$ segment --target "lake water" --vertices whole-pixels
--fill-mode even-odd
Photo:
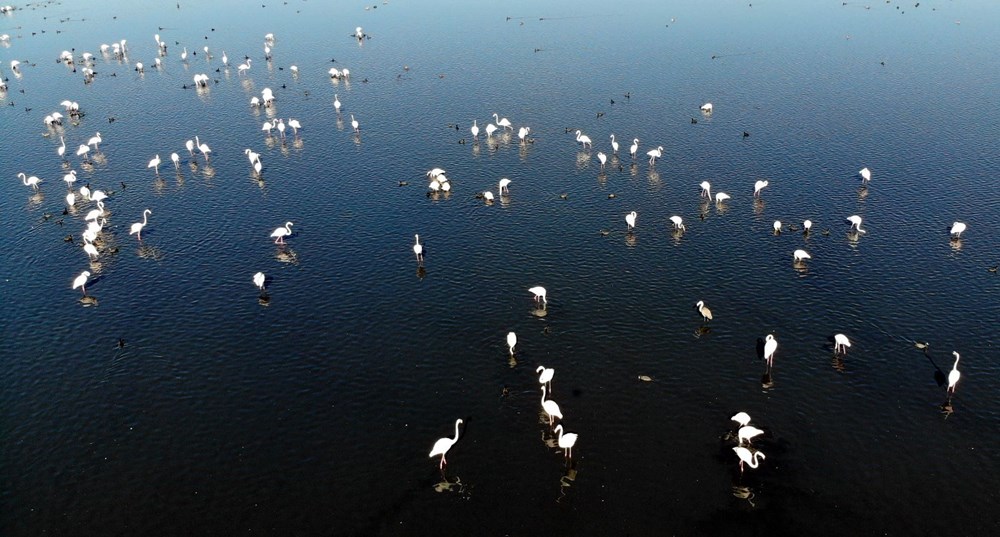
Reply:
[[[704,535],[741,533],[791,535],[988,535],[999,531],[997,472],[1000,452],[1000,362],[997,358],[1000,224],[998,4],[990,2],[842,2],[665,3],[396,1],[375,5],[300,1],[181,3],[59,1],[24,5],[0,18],[0,77],[0,220],[0,532],[4,535]],[[100,256],[92,263],[81,249],[88,200],[64,214],[68,170],[83,184],[109,192]],[[578,442],[568,463],[541,412],[536,366],[554,367],[553,395]],[[765,433],[752,444],[767,457],[740,475],[730,415],[746,410]],[[64,98],[79,102],[85,116],[51,129],[42,124]],[[444,473],[427,453],[464,420]],[[296,117],[303,125],[297,136],[266,136],[262,122]],[[484,130],[496,112],[516,129],[472,140],[472,120]],[[426,170],[447,169],[452,191],[428,195]],[[768,333],[780,343],[769,373],[754,347]],[[961,379],[952,399],[941,382],[953,365],[952,350],[961,353]],[[99,45],[127,38],[127,62],[100,54]],[[73,153],[99,130],[103,141],[87,165]],[[510,177],[509,194],[488,204],[475,195]],[[699,197],[700,181],[733,197],[718,206]],[[278,97],[270,109],[247,105],[266,86]],[[211,146],[210,160],[183,148],[195,136]],[[612,132],[622,147],[602,171],[596,153],[609,153]],[[82,53],[94,53],[94,82],[83,83]],[[147,207],[151,212],[140,242],[128,232]],[[295,223],[284,247],[268,236],[287,221]],[[528,287],[546,286],[548,307],[538,310]],[[846,356],[833,356],[835,332],[852,340]],[[267,273],[266,302],[251,281],[256,271]],[[245,148],[261,153],[262,177],[250,168]],[[72,280],[88,269],[87,305]],[[866,234],[851,233],[847,215],[863,216]],[[38,192],[22,184],[18,172],[42,178]],[[426,247],[422,265],[411,250],[415,233]],[[694,305],[702,299],[715,317],[704,324]],[[330,67],[351,69],[350,80],[330,80]],[[955,220],[969,225],[957,241],[947,232]],[[519,337],[512,361],[504,338],[510,330]],[[169,46],[158,70],[156,32]],[[77,69],[56,61],[64,49],[74,53]],[[575,142],[577,128],[594,140],[590,151]],[[262,50],[267,32],[275,33],[270,62]],[[212,79],[206,89],[190,88],[199,72]],[[644,155],[658,145],[664,154],[652,167]],[[671,215],[683,216],[686,232],[671,231]],[[813,259],[793,265],[792,251],[801,248]],[[531,143],[518,143],[520,126],[531,126]],[[762,178],[770,183],[755,201],[752,185]],[[623,216],[637,211],[637,227],[629,233]],[[632,138],[641,140],[637,160],[627,154]],[[861,187],[860,168],[872,170],[871,184]],[[61,134],[72,157],[57,157]],[[145,163],[160,155],[159,177]],[[358,25],[371,39],[351,38]]]

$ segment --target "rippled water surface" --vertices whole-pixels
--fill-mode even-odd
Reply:
[[[183,2],[29,3],[0,18],[0,74],[8,85],[0,97],[0,532],[4,535],[532,535],[791,534],[986,535],[999,531],[1000,362],[997,358],[1000,212],[998,5],[991,2],[749,3],[451,2]],[[98,260],[88,263],[81,235],[89,200],[64,213],[67,171],[109,195]],[[554,367],[553,397],[579,441],[567,463],[541,411],[536,366]],[[730,435],[739,410],[766,432],[752,444],[767,457],[741,475]],[[464,420],[444,473],[427,453]],[[41,121],[68,98],[85,113],[51,129]],[[278,117],[302,122],[298,135],[266,136],[260,125]],[[472,139],[470,124],[485,128],[495,114],[511,119],[515,130]],[[771,333],[780,342],[770,371],[757,356],[756,341]],[[428,195],[426,170],[446,169],[452,190]],[[952,350],[961,353],[958,392],[949,399],[943,379],[953,366]],[[510,193],[488,204],[475,195],[510,177]],[[99,130],[103,141],[86,164],[74,152]],[[127,39],[127,60],[100,54],[100,44]],[[699,198],[700,181],[733,197],[721,205]],[[85,305],[71,283],[83,269],[91,272]],[[247,105],[267,86],[278,97],[270,109]],[[211,146],[210,160],[183,147],[194,136]],[[152,211],[140,242],[128,231],[148,207]],[[94,53],[94,82],[83,83],[83,52]],[[268,234],[289,220],[294,224],[284,247]],[[539,310],[527,288],[546,286],[548,306]],[[853,342],[845,357],[832,353],[836,332]],[[597,152],[611,154],[610,134],[622,145],[602,171]],[[850,233],[847,215],[863,216],[866,234]],[[256,271],[267,274],[266,301],[251,282]],[[246,148],[261,153],[261,177],[248,164]],[[18,172],[43,179],[37,192],[21,183]],[[704,324],[694,305],[702,299],[715,318]],[[420,265],[411,250],[415,233],[426,248]],[[169,44],[159,69],[154,33]],[[330,80],[329,68],[349,68],[350,80]],[[592,150],[575,143],[577,128],[594,140]],[[955,220],[969,225],[959,240],[948,235]],[[509,330],[519,337],[513,361],[505,341]],[[264,57],[264,34],[274,32],[271,61]],[[208,88],[193,89],[192,75],[208,74]],[[671,231],[671,215],[683,216],[686,232]],[[658,145],[664,155],[652,166],[644,155]],[[802,248],[813,258],[793,265],[792,251]],[[623,216],[637,211],[637,227],[629,233]],[[758,200],[751,194],[760,178],[770,182]],[[77,59],[73,66],[56,61],[65,49]],[[638,159],[627,155],[633,137],[640,139]],[[518,143],[520,126],[531,127],[529,143]],[[866,188],[857,172],[864,166],[873,172]],[[160,155],[159,176],[146,163]],[[350,37],[360,25],[371,39]],[[70,157],[59,160],[60,135]]]

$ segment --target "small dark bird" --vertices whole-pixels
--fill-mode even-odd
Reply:
[[[750,136],[750,133],[746,132],[748,131],[743,131],[743,135],[742,133],[743,138],[746,138]]]
[[[692,123],[690,124],[697,124],[698,122],[695,118],[691,118],[690,122]]]

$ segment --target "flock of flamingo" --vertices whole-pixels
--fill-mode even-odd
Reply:
[[[61,103],[63,110],[46,115],[42,122],[61,141],[56,152],[66,173],[62,176],[68,190],[65,196],[67,214],[74,213],[82,203],[94,203],[94,208],[83,217],[82,248],[90,262],[111,253],[102,237],[108,222],[107,193],[85,186],[73,191],[78,173],[72,168],[62,127],[64,118],[81,118],[81,106],[75,101],[66,100]],[[542,410],[557,437],[556,443],[568,461],[578,440],[577,433],[565,432],[562,423],[563,415],[558,404],[550,398],[554,369],[538,366]],[[755,469],[766,455],[752,448],[751,440],[765,431],[750,425],[750,417],[743,411],[731,417],[738,423],[736,453],[741,473],[745,465]],[[93,82],[95,55],[65,51],[57,57],[60,62],[79,65],[85,83]],[[439,469],[445,469],[447,452],[459,441],[462,418],[454,422],[454,436],[441,438],[432,447],[428,457],[440,456]],[[103,140],[98,132],[76,148],[75,154],[84,166],[100,154]],[[297,137],[302,126],[299,120],[278,118],[263,123],[261,130],[269,136],[275,128],[283,140],[287,128]],[[111,45],[101,45],[100,49],[106,60],[129,64],[129,47],[125,39]],[[443,169],[435,168],[426,173],[430,192],[450,191],[452,186]],[[183,144],[191,159],[200,157],[207,165],[212,149],[197,136]],[[507,118],[495,113],[482,131],[489,141],[499,129],[514,132],[514,124]],[[768,334],[760,343],[760,353],[770,373],[779,344],[772,334]],[[716,192],[713,198],[710,182],[700,183],[700,195],[721,207],[732,198],[726,192]],[[609,159],[619,159],[619,146],[615,134],[610,134],[610,153],[598,151],[597,156],[602,171]],[[150,224],[151,209],[144,209],[140,220],[130,225],[130,233],[141,243],[143,230]],[[269,234],[275,244],[282,245],[292,234],[293,222],[289,221]],[[16,176],[25,187],[38,191],[45,180],[20,171]],[[71,289],[80,289],[85,299],[91,270],[84,270],[72,280]],[[271,90],[265,87],[260,98],[253,96],[249,106],[274,106],[275,97]],[[960,377],[958,352],[954,352],[955,361],[948,378],[948,393],[953,394]],[[833,336],[835,354],[845,354],[852,343],[846,335],[839,333]],[[582,151],[589,152],[594,149],[593,139],[577,128],[574,138]],[[255,174],[259,177],[264,169],[259,154],[248,148],[245,153]],[[850,224],[849,233],[857,236],[867,233],[858,214],[845,217]],[[658,145],[646,152],[648,166],[653,167],[664,155],[664,146]],[[167,57],[167,44],[156,34],[158,55],[153,64],[154,68],[162,68],[162,58]],[[548,306],[545,287],[537,286],[529,289],[542,309]],[[627,233],[632,234],[638,223],[638,212],[631,211],[624,215]],[[672,214],[669,218],[675,234],[683,234],[687,228],[681,216]],[[510,196],[511,179],[503,178],[498,182],[496,197]],[[695,305],[705,324],[713,320],[713,314],[702,300]],[[264,37],[264,57],[270,59],[276,43],[273,33]],[[412,249],[419,264],[424,262],[424,246],[417,234]],[[803,248],[792,251],[793,264],[799,265],[812,258]],[[532,143],[530,127],[522,126],[516,131],[520,144]],[[248,58],[236,68],[239,76],[251,76],[253,59]],[[257,271],[251,279],[261,293],[265,293],[266,275]],[[753,197],[758,199],[769,185],[769,180],[757,180],[753,188]],[[638,160],[640,140],[634,137],[627,153],[633,162]],[[963,222],[954,222],[950,229],[952,238],[958,238],[967,230]],[[330,69],[329,76],[334,79],[350,79],[349,69]],[[193,76],[194,87],[205,87],[211,81],[206,73]],[[158,177],[161,158],[156,153],[146,166]],[[865,167],[858,171],[864,189],[872,179],[872,171]],[[480,142],[480,127],[476,118],[469,129],[474,143]],[[510,354],[514,356],[517,336],[512,331],[506,336]],[[15,60],[10,63],[10,71],[18,78],[24,76],[19,61]],[[793,228],[777,219],[773,224],[774,235]],[[716,110],[711,102],[699,106],[702,114],[710,117]],[[478,196],[489,204],[496,198],[489,189]],[[170,152],[170,160],[176,168],[180,167],[180,153]],[[805,219],[802,223],[803,235],[811,233],[813,222]],[[360,131],[359,123],[351,113],[351,125],[356,136]],[[228,55],[223,51],[221,69],[229,69]],[[359,26],[354,35],[359,41],[367,37]],[[143,74],[146,66],[136,61],[134,70]],[[335,94],[334,107],[340,115],[341,102]],[[188,61],[186,47],[181,55],[181,61]],[[208,47],[203,48],[206,57],[212,58]],[[290,70],[297,74],[299,69],[293,65]]]

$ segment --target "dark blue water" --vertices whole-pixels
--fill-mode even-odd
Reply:
[[[5,535],[452,534],[983,534],[996,533],[1000,365],[996,357],[1000,195],[994,183],[1000,169],[996,5],[985,2],[858,3],[642,4],[614,7],[593,2],[474,4],[446,1],[333,6],[312,2],[187,4],[62,2],[26,5],[0,18],[0,77],[0,219],[0,533]],[[97,261],[82,252],[86,200],[64,214],[68,170],[110,195]],[[567,463],[541,411],[535,367],[555,367],[552,395],[579,441]],[[740,475],[729,416],[745,410],[765,433],[753,443],[767,458]],[[465,421],[444,473],[427,454],[437,438],[452,435],[457,417]],[[56,156],[61,134],[71,154],[99,130],[104,141],[89,164]],[[85,116],[50,129],[42,122],[65,98],[79,102]],[[304,125],[297,137],[265,136],[262,122],[296,117]],[[770,333],[780,342],[771,371],[756,357],[755,342]],[[472,140],[472,119],[484,130],[496,112],[516,129]],[[445,168],[452,191],[428,195],[426,170]],[[953,366],[952,350],[961,353],[961,379],[952,398],[940,382]],[[720,206],[698,198],[700,181],[733,197]],[[100,44],[128,39],[127,61],[101,55]],[[510,194],[489,204],[475,197],[510,177]],[[86,305],[70,284],[83,269],[91,271]],[[274,245],[268,234],[289,220],[295,224],[285,246]],[[209,160],[183,148],[196,135],[213,149]],[[272,109],[248,105],[267,86],[278,96]],[[81,53],[94,53],[95,81],[83,83]],[[834,356],[831,339],[838,332],[852,340],[847,356]],[[539,312],[527,288],[545,285],[549,304]],[[596,152],[609,153],[612,132],[622,147],[601,171]],[[243,153],[261,152],[263,174],[257,178]],[[266,302],[251,281],[256,271],[268,274]],[[18,172],[43,178],[38,193],[20,183]],[[151,209],[140,243],[128,229]],[[705,325],[693,305],[702,299],[715,317]],[[851,214],[863,216],[866,234],[849,233]],[[158,70],[155,33],[170,45]],[[75,54],[77,71],[56,61],[63,49]],[[426,248],[421,266],[411,250],[415,233]],[[350,68],[350,80],[331,81],[329,68]],[[593,139],[592,151],[575,144],[577,128]],[[955,220],[969,225],[959,240],[948,237]],[[662,145],[663,157],[650,167],[645,152]],[[199,72],[212,78],[207,89],[190,88]],[[813,258],[795,266],[791,253],[801,247]],[[671,231],[671,215],[683,216],[686,232]],[[637,211],[637,229],[627,233],[624,215]],[[770,181],[759,200],[751,195],[758,179]],[[530,126],[532,143],[518,143],[520,126]],[[638,159],[627,156],[632,138],[641,139]],[[350,36],[357,25],[372,37],[360,43]],[[513,361],[504,336],[519,335]],[[235,68],[247,55],[254,61],[243,76]],[[276,35],[267,62],[263,35]],[[145,166],[158,153],[159,176]],[[856,172],[873,170],[866,188]]]

